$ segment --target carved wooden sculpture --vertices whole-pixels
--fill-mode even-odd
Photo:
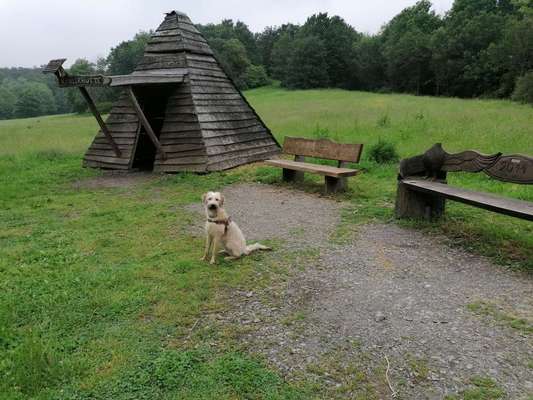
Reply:
[[[409,158],[402,160],[400,164],[400,176],[403,178],[410,176],[425,176],[429,178],[441,179],[445,179],[447,172],[457,171],[472,172],[478,172],[483,171],[494,164],[502,154],[498,153],[491,155],[485,155],[476,151],[470,150],[454,154],[447,153],[442,147],[442,143],[437,143],[428,150],[422,155]]]
[[[505,198],[486,193],[482,193],[464,189],[447,186],[445,181],[447,172],[483,172],[492,177],[501,181],[522,184],[533,184],[533,158],[525,155],[503,155],[499,153],[487,155],[471,150],[453,154],[448,153],[443,149],[441,144],[437,143],[422,155],[401,160],[398,181],[398,189],[396,203],[396,217],[409,217],[431,219],[440,217],[443,213],[445,208],[445,199],[450,199],[493,211],[533,221],[533,203],[519,200]]]

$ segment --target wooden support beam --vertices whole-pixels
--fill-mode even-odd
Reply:
[[[107,127],[95,105],[90,95],[85,87],[79,87],[80,92],[88,104],[89,108],[93,114],[97,121],[104,135],[105,135],[117,157],[122,157],[121,152],[119,149]]]
[[[166,154],[163,149],[149,122],[144,114],[131,86],[130,85],[127,89],[129,95],[136,113],[150,138],[158,151],[159,151],[163,160],[167,158]]]

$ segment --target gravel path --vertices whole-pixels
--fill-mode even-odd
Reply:
[[[257,184],[240,184],[230,186],[223,191],[225,199],[224,207],[233,220],[237,223],[243,232],[248,242],[261,240],[276,239],[280,241],[284,249],[300,250],[304,248],[326,245],[330,232],[334,230],[340,219],[338,215],[343,204],[302,192],[289,192],[285,189],[273,186]],[[189,206],[189,210],[198,214],[201,219],[201,223],[193,227],[194,233],[203,234],[204,225],[203,224],[204,213],[202,204],[197,203]]]
[[[292,275],[289,282],[280,282],[262,293],[236,292],[231,294],[232,310],[219,318],[228,323],[244,326],[240,339],[254,351],[265,355],[269,362],[290,377],[299,373],[312,374],[334,388],[346,383],[329,373],[310,372],[334,354],[334,370],[356,360],[358,367],[375,383],[381,398],[390,398],[390,391],[384,379],[385,355],[391,362],[390,376],[392,385],[403,399],[439,399],[465,389],[473,376],[487,376],[495,380],[511,399],[526,399],[533,394],[533,340],[527,329],[513,329],[506,316],[518,316],[533,322],[533,283],[532,278],[492,264],[489,260],[446,245],[443,238],[389,224],[376,224],[359,227],[355,240],[346,245],[335,245],[328,240],[339,221],[339,213],[344,204],[296,191],[261,185],[236,185],[225,190],[227,208],[250,240],[280,239],[281,247],[269,257],[283,257],[286,249],[317,249],[318,257],[292,260]],[[202,207],[195,205],[191,210],[200,212]],[[354,394],[347,390],[344,397],[349,398]],[[484,313],[474,312],[477,306]]]

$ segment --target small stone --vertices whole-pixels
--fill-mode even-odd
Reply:
[[[377,312],[375,315],[375,321],[377,322],[381,322],[385,320],[386,320],[386,316],[381,312]]]
[[[467,363],[466,368],[469,370],[473,369],[473,365],[472,364],[468,364]]]
[[[248,292],[244,295],[248,298],[249,298],[253,296],[253,291],[249,291],[251,292]]]

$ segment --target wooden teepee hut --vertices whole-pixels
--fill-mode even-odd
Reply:
[[[172,10],[149,40],[142,59],[132,74],[123,76],[102,76],[80,77],[68,76],[61,66],[65,59],[51,61],[44,71],[56,73],[60,86],[78,86],[82,92],[101,127],[83,159],[84,166],[111,169],[129,170],[141,168],[167,172],[189,171],[200,172],[218,171],[248,163],[267,159],[280,152],[279,145],[269,130],[220,66],[207,42],[185,14]],[[112,109],[106,121],[102,121],[85,87],[106,85],[123,88],[123,93]]]

